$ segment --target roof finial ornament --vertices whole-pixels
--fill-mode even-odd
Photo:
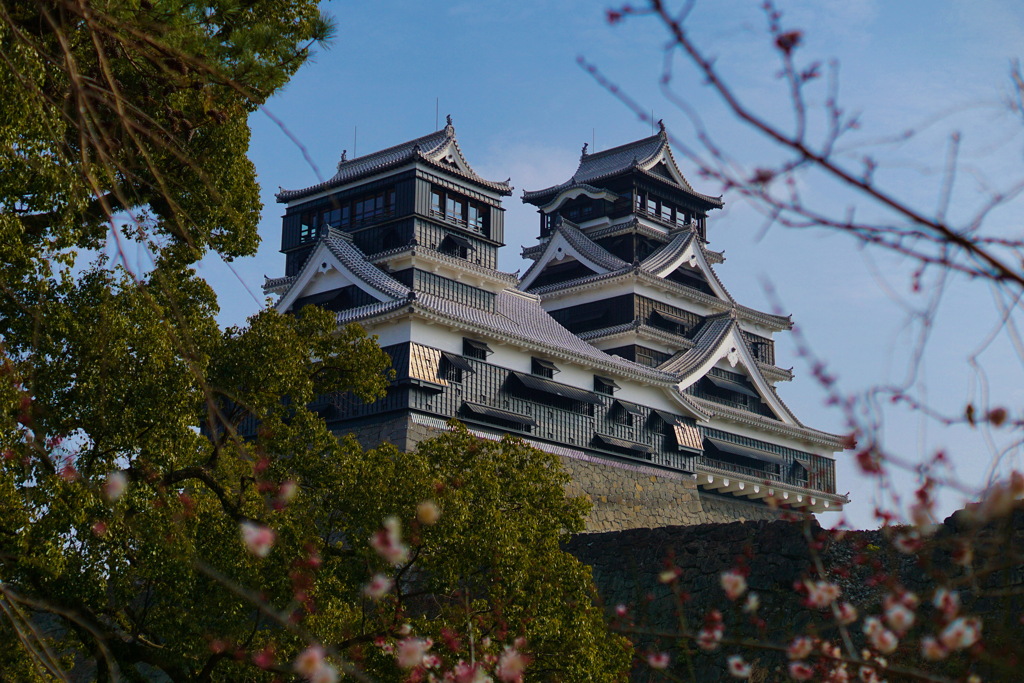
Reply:
[[[588,154],[588,143],[585,142],[582,147],[581,154],[581,158],[586,157]]]
[[[657,123],[661,135],[665,135],[666,133],[666,128],[663,119],[659,119]]]
[[[446,126],[449,127],[453,127],[452,115],[448,114],[446,116]]]
[[[337,165],[337,170],[339,171],[341,170],[341,166],[347,162],[347,148],[342,153],[339,161]]]

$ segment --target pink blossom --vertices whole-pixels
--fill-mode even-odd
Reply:
[[[858,618],[858,611],[853,605],[847,602],[842,602],[838,608],[838,621],[844,625],[849,625],[855,622]]]
[[[794,639],[787,648],[787,657],[791,660],[803,660],[813,652],[814,643],[811,638],[805,636],[801,636]]]
[[[982,521],[996,517],[1004,516],[1010,512],[1015,504],[1017,498],[1024,494],[1024,476],[1017,472],[1012,472],[1009,480],[995,483],[982,494],[981,501],[974,511],[977,518]]]
[[[431,645],[429,640],[417,638],[406,638],[398,643],[396,658],[397,663],[401,668],[408,669],[422,665],[425,656]]]
[[[334,666],[328,663],[326,663],[318,669],[310,678],[311,683],[337,683],[338,679],[338,673]]]
[[[426,654],[423,659],[423,666],[427,668],[437,668],[441,666],[442,662],[441,658],[437,655],[433,654]]]
[[[670,657],[666,652],[649,653],[646,658],[649,666],[653,669],[663,670],[667,668],[670,662]]]
[[[294,663],[294,667],[296,672],[308,678],[315,671],[325,663],[325,653],[322,647],[314,645],[307,648],[299,654]]]
[[[702,649],[706,651],[712,651],[718,648],[721,639],[723,635],[723,629],[719,628],[704,628],[699,631],[697,637],[697,645]]]
[[[912,592],[900,589],[887,595],[883,601],[883,607],[887,610],[898,603],[912,610],[916,609],[920,602],[918,596]]]
[[[881,620],[876,617],[869,617],[865,619],[863,629],[874,649],[882,653],[887,654],[895,650],[898,645],[898,638],[890,630],[886,629]]]
[[[820,650],[823,655],[835,659],[840,659],[842,656],[842,651],[840,647],[828,641],[823,641],[820,646]]]
[[[276,660],[273,648],[269,646],[257,652],[252,655],[252,661],[258,668],[267,669],[274,665]]]
[[[295,671],[313,683],[335,683],[338,678],[337,670],[325,660],[325,653],[322,647],[314,644],[299,654],[294,663]]]
[[[879,683],[880,680],[877,673],[873,667],[865,666],[861,666],[858,673],[860,679],[865,683]]]
[[[906,534],[900,534],[895,537],[893,543],[898,552],[905,554],[913,554],[919,551],[923,546],[923,542],[918,533],[914,531]]]
[[[394,585],[392,580],[387,576],[379,572],[373,577],[369,583],[364,586],[363,593],[374,600],[379,600],[385,596],[391,589]]]
[[[807,601],[808,606],[818,609],[823,609],[828,607],[837,600],[841,593],[841,589],[833,583],[825,581],[804,581],[808,592]]]
[[[939,587],[936,591],[932,602],[935,608],[939,610],[947,620],[952,619],[959,612],[960,606],[960,599],[959,594],[955,591],[951,591],[943,587]]]
[[[850,677],[845,663],[841,663],[841,664],[831,671],[830,671],[828,676],[825,680],[829,683],[849,683]]]
[[[626,617],[628,614],[628,607],[624,604],[618,604],[615,608],[615,612],[616,616],[620,617]]]
[[[939,639],[944,647],[950,650],[965,649],[972,646],[980,639],[981,631],[981,623],[979,619],[959,617],[953,621],[941,632]]]
[[[371,546],[388,562],[397,566],[407,561],[409,556],[409,548],[401,541],[401,526],[399,520],[395,517],[388,517],[384,522],[383,527],[374,534],[369,540]]]
[[[885,617],[886,621],[893,630],[901,634],[909,630],[915,620],[915,613],[905,605],[897,603],[890,606],[885,612]]]
[[[296,497],[299,488],[297,483],[293,480],[288,480],[282,483],[278,491],[278,498],[283,503],[290,503]]]
[[[103,494],[107,501],[113,502],[120,498],[125,491],[128,485],[128,481],[127,477],[123,471],[116,471],[108,474],[102,488]]]
[[[521,683],[523,674],[529,662],[529,657],[519,653],[513,646],[509,646],[504,649],[498,662],[497,668],[495,672],[499,680],[505,683]]]
[[[802,661],[795,661],[789,663],[788,670],[789,676],[796,681],[806,681],[811,680],[814,675],[814,668],[807,663]]]
[[[273,530],[265,526],[249,521],[245,521],[240,524],[241,533],[245,544],[247,548],[250,552],[258,557],[263,558],[268,555],[273,547],[275,540],[275,534]]]
[[[739,655],[731,655],[727,660],[729,674],[735,678],[742,679],[746,679],[750,677],[751,673],[751,666]]]
[[[751,592],[748,594],[742,609],[745,613],[756,613],[760,606],[760,599],[757,593]]]
[[[927,636],[921,639],[921,656],[925,659],[931,661],[938,661],[944,659],[948,656],[948,650],[932,636]]]
[[[426,500],[419,503],[417,507],[417,518],[422,524],[429,525],[435,524],[441,516],[441,512],[438,506],[432,500]]]
[[[446,681],[452,680],[455,683],[485,683],[491,680],[479,664],[470,664],[460,660],[451,673],[451,677],[445,676]]]
[[[720,574],[720,583],[728,599],[734,601],[744,594],[747,590],[747,583],[745,577],[741,574],[735,571],[727,571]]]

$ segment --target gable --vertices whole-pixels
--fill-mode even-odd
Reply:
[[[696,239],[687,239],[684,247],[671,253],[658,252],[654,254],[641,265],[647,271],[661,278],[699,290],[723,300],[732,303],[733,299],[716,276],[701,247]]]
[[[776,419],[793,426],[799,426],[799,422],[777,396],[768,382],[757,367],[756,362],[742,336],[739,326],[733,322],[727,331],[714,346],[703,352],[704,356],[699,363],[689,368],[676,387],[681,392],[703,380],[709,384],[724,392],[733,392],[738,396],[754,397],[768,407]],[[698,351],[694,349],[690,353]]]
[[[547,243],[543,252],[531,266],[521,280],[519,287],[524,290],[537,286],[536,282],[549,267],[555,268],[561,262],[569,264],[575,262],[580,265],[572,268],[580,271],[582,275],[607,273],[613,270],[612,266],[619,267],[627,265],[612,255],[577,231],[577,240],[583,248],[574,244],[567,238],[562,229],[557,229]],[[567,265],[563,270],[571,270]],[[576,276],[565,279],[574,279]]]
[[[319,241],[316,247],[307,259],[302,269],[286,292],[280,298],[275,307],[280,312],[285,313],[301,300],[309,301],[331,298],[323,296],[331,292],[346,289],[351,293],[347,296],[351,301],[369,302],[393,300],[395,292],[386,292],[368,282],[350,267],[329,247],[327,237]],[[390,279],[363,259],[362,264],[383,278]],[[395,290],[405,287],[394,281]],[[330,300],[336,305],[340,305],[340,301]]]

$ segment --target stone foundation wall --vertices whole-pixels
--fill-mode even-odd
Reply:
[[[583,496],[594,505],[586,521],[586,532],[595,532],[703,523],[704,519],[694,480],[690,476],[612,461],[597,462],[562,456],[562,464],[573,479],[566,489],[569,496]]]
[[[584,496],[593,506],[586,522],[585,533],[712,523],[777,519],[777,512],[764,505],[700,492],[692,475],[589,455],[580,450],[534,442],[535,446],[558,455],[572,480],[565,490],[569,496]],[[388,419],[348,425],[336,431],[337,436],[352,433],[364,448],[373,448],[386,441],[402,451],[413,450],[420,441],[436,435],[444,428],[444,422],[438,420],[429,425],[414,420],[410,414],[397,414]]]
[[[724,523],[738,521],[772,521],[780,518],[780,510],[770,508],[766,504],[711,494],[701,491],[700,496],[700,502],[704,515],[702,523]]]
[[[366,449],[372,449],[385,442],[394,445],[399,451],[407,451],[414,450],[418,442],[435,435],[437,431],[423,425],[415,423],[408,414],[397,414],[389,419],[361,424],[347,425],[343,428],[334,430],[335,435],[340,437],[350,433],[354,435],[362,447]]]

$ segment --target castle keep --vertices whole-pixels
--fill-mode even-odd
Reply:
[[[388,441],[405,450],[456,418],[484,439],[510,433],[559,456],[574,480],[568,492],[594,501],[588,531],[774,517],[774,504],[813,512],[839,510],[848,499],[835,493],[834,453],[843,449],[841,437],[803,426],[776,393],[775,383],[792,380],[792,373],[776,364],[773,336],[792,327],[790,319],[751,309],[736,303],[713,270],[724,258],[708,248],[707,217],[723,201],[695,191],[677,167],[663,127],[656,135],[597,153],[584,152],[572,177],[557,186],[524,192],[521,199],[539,209],[539,241],[522,252],[534,262],[521,278],[497,270],[497,250],[504,245],[504,198],[512,194],[511,184],[480,178],[465,159],[450,120],[443,130],[359,158],[343,158],[331,180],[304,189],[280,191],[276,199],[286,205],[282,238],[286,276],[267,280],[265,290],[279,295],[277,308],[284,313],[314,303],[337,313],[338,324],[357,322],[375,335],[392,360],[397,375],[385,398],[367,405],[343,396],[322,396],[315,405],[336,434],[355,433],[366,446]]]

